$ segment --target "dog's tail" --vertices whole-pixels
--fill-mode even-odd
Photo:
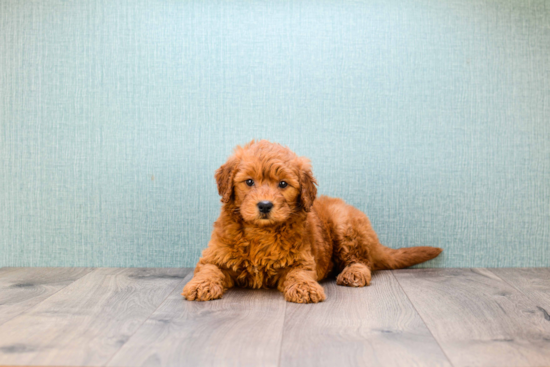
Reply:
[[[405,248],[393,249],[386,247],[381,244],[379,244],[373,248],[373,264],[374,270],[393,269],[397,269],[409,267],[432,259],[438,256],[443,250],[441,248],[425,246]]]

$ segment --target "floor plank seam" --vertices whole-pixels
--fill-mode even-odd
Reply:
[[[53,293],[41,301],[24,312],[13,317],[0,323],[0,326],[17,318],[21,316],[25,316],[27,314],[58,293],[74,283],[81,280],[81,279],[98,270],[100,268],[93,268],[92,266],[91,271],[74,280],[58,290]],[[16,267],[11,267],[14,268]]]
[[[437,344],[451,366],[454,367],[454,365],[451,360],[450,358],[442,346],[439,341],[435,336],[422,316],[410,298],[408,294],[402,285],[399,281],[399,279],[395,276],[394,271],[395,270],[391,270],[390,272],[392,276],[396,281],[399,286],[409,301],[415,311],[424,324],[427,329],[434,340]]]
[[[146,321],[150,319],[153,314],[161,307],[178,287],[184,288],[182,287],[189,281],[188,277],[189,278],[193,276],[193,270],[187,275],[182,280],[182,281],[175,286],[159,304],[143,321],[130,336],[120,347],[119,349],[115,351],[111,357],[102,365],[107,367],[111,361],[120,351],[134,336],[141,328],[145,323]]]
[[[288,303],[285,299],[284,308],[284,313],[282,325],[280,341],[279,346],[279,351],[277,363],[277,366],[280,367],[281,363],[283,348],[284,333],[287,316],[287,312],[288,310],[287,303]]]
[[[530,297],[529,294],[525,293],[524,291],[508,281],[500,276],[496,273],[490,270],[492,269],[489,268],[483,268],[488,271],[492,274],[496,276],[498,278],[502,280],[502,281],[518,291],[522,294],[536,306],[537,306],[538,302]]]

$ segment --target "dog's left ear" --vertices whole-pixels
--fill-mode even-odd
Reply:
[[[306,212],[310,211],[317,194],[317,189],[316,187],[317,183],[314,177],[312,172],[310,163],[308,159],[304,158],[300,158],[301,169],[300,170],[300,180],[301,190],[300,199],[303,207]]]
[[[221,197],[221,202],[225,203],[229,202],[233,193],[233,179],[237,170],[236,169],[239,160],[235,157],[231,157],[226,163],[216,170],[215,174],[215,178],[217,182],[218,190],[219,194],[222,198]]]

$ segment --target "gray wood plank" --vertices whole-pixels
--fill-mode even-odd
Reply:
[[[79,279],[39,304],[30,311],[7,322],[0,326],[0,364],[25,365],[52,365],[95,366],[105,364],[151,314],[166,298],[190,271],[190,269],[135,269],[97,269]]]
[[[495,274],[523,293],[529,298],[534,301],[541,313],[550,321],[550,268],[499,268],[497,269],[489,269]]]
[[[530,299],[487,269],[408,269],[395,271],[395,275],[401,285],[454,366],[539,366],[550,365],[550,323]]]
[[[65,287],[93,270],[92,268],[2,268],[0,271],[0,325],[22,314]]]
[[[186,281],[182,283],[113,358],[108,365],[115,366],[276,366],[278,362],[285,307],[286,303],[280,293],[274,290],[231,289],[221,299],[207,302],[196,302],[184,300],[180,293]]]
[[[425,366],[450,366],[449,362],[395,279],[390,271],[382,271],[374,274],[371,286],[363,288],[353,288],[337,286],[334,280],[323,283],[328,298],[324,303],[306,305],[288,304],[287,307],[281,355],[281,366]]]

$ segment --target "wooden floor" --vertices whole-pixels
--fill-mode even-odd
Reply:
[[[179,293],[191,276],[191,269],[35,268],[0,268],[0,365],[59,366],[501,366],[550,366],[550,269],[420,269],[377,272],[369,288],[350,288],[337,286],[333,280],[322,282],[328,298],[324,303],[307,305],[287,303],[278,291],[233,289],[220,300],[202,303],[185,301]]]

